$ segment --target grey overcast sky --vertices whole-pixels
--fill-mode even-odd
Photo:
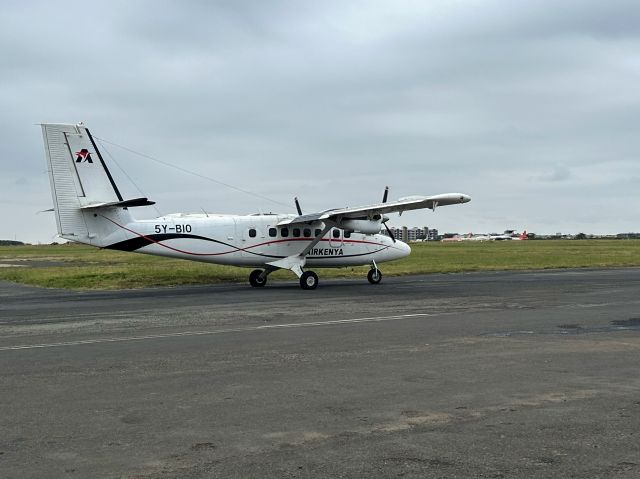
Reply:
[[[47,242],[54,240],[56,223],[51,213],[35,213],[52,206],[38,122],[85,122],[97,137],[292,206],[283,207],[168,168],[106,143],[108,163],[112,156],[127,174],[111,163],[114,174],[125,191],[140,197],[133,184],[157,203],[160,213],[201,210],[223,213],[293,212],[293,197],[298,195],[306,212],[380,201],[384,185],[391,186],[391,197],[461,191],[473,196],[470,204],[392,217],[390,225],[433,226],[444,232],[492,232],[515,228],[541,233],[568,232],[614,233],[640,230],[640,2],[588,0],[522,1],[133,1],[3,1],[0,9],[0,166],[0,238]],[[135,212],[147,218],[157,212],[148,207]]]

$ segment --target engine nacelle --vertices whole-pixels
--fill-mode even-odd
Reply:
[[[375,234],[380,233],[382,226],[382,218],[377,220],[359,219],[345,219],[341,221],[339,226],[345,230],[349,230],[355,232],[367,234]]]

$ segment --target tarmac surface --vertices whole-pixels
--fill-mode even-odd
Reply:
[[[77,292],[32,288],[0,282],[0,476],[4,478],[190,478],[194,477],[253,478],[341,477],[500,478],[640,478],[640,268],[623,269],[480,273],[385,278],[381,285],[371,286],[364,280],[322,280],[316,291],[302,291],[296,282],[274,283],[260,290],[241,285],[163,288],[108,292]]]

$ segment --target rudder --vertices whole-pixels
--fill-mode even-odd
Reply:
[[[97,235],[103,236],[106,231],[97,225],[91,208],[98,208],[102,205],[115,213],[116,207],[120,216],[124,216],[123,220],[128,220],[130,216],[126,208],[117,208],[117,204],[123,204],[123,199],[88,129],[83,124],[42,124],[42,129],[58,232],[61,237],[72,241],[100,245],[100,241],[95,240]]]

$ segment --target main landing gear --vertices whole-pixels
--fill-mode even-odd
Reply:
[[[312,271],[306,271],[301,274],[299,281],[302,289],[311,290],[316,289],[318,285],[318,277],[316,273]],[[267,282],[267,276],[272,271],[256,269],[251,272],[249,276],[249,282],[252,287],[264,287]]]
[[[251,271],[249,278],[250,285],[253,287],[264,287],[267,282],[267,272],[259,269]]]
[[[300,285],[302,289],[311,290],[316,289],[318,284],[318,278],[317,274],[312,271],[304,271],[300,277]]]

